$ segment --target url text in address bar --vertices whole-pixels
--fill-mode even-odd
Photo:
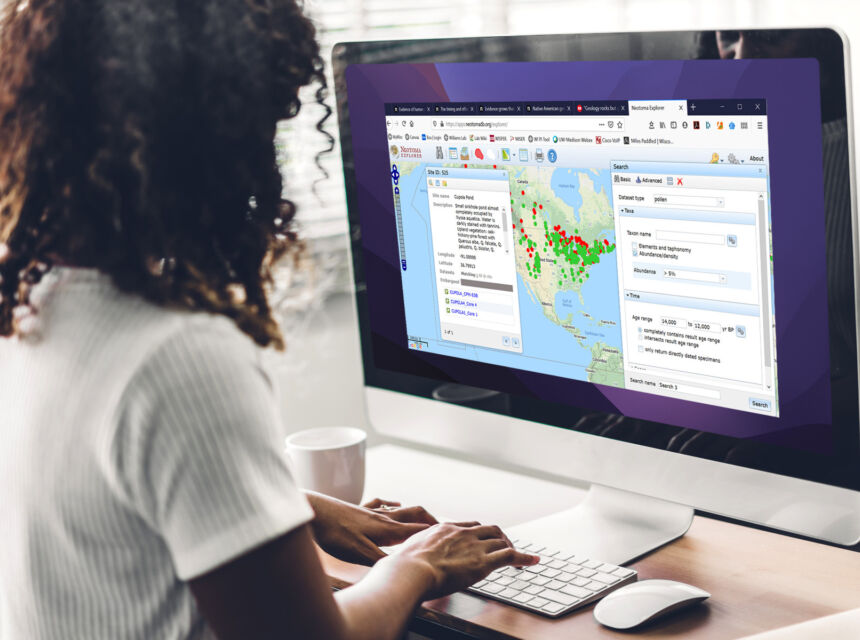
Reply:
[[[497,129],[514,130],[526,132],[531,131],[562,132],[591,131],[609,132],[616,128],[623,128],[623,120],[612,120],[613,126],[609,127],[609,120],[605,118],[578,117],[567,119],[560,119],[556,117],[531,117],[525,122],[519,120],[513,121],[508,119],[442,120],[440,128],[461,129]],[[618,122],[622,122],[622,126],[618,127]]]

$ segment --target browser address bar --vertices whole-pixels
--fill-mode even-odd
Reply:
[[[501,129],[523,131],[565,132],[572,131],[607,132],[617,129],[623,129],[624,119],[615,119],[584,117],[578,117],[567,119],[560,119],[556,117],[543,117],[537,116],[527,118],[527,121],[506,119],[471,119],[441,120],[441,128],[460,129]]]

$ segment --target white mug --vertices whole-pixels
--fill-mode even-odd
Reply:
[[[355,504],[360,502],[364,492],[365,476],[365,454],[367,433],[360,429],[351,427],[320,427],[294,433],[286,438],[286,451],[291,461],[296,482],[300,488],[320,493]]]

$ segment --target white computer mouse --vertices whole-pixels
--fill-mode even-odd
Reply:
[[[632,583],[612,592],[601,600],[595,608],[593,613],[594,617],[600,624],[616,630],[627,630],[679,609],[696,604],[710,597],[709,593],[696,587],[675,581],[658,579],[651,579]]]

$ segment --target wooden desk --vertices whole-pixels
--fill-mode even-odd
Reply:
[[[712,595],[706,603],[657,621],[636,636],[653,638],[732,639],[855,608],[860,607],[860,552],[836,548],[698,516],[685,536],[635,563],[641,578],[667,578],[689,583],[709,591]],[[630,638],[631,634],[614,632],[602,627],[592,618],[593,605],[554,621],[504,604],[465,593],[458,593],[448,597],[426,602],[417,613],[418,617],[481,639],[578,640],[593,638]],[[335,587],[343,587],[356,582],[366,573],[367,568],[341,562],[322,553],[324,566]]]

